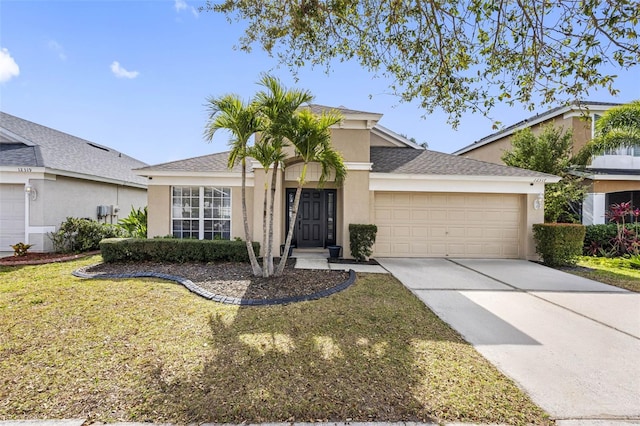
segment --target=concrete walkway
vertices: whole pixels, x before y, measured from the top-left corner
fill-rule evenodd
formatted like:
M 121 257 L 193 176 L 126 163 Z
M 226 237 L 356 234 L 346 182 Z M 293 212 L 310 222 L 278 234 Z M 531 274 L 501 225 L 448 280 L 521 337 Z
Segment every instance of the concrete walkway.
M 293 255 L 296 260 L 295 268 L 302 269 L 312 269 L 321 270 L 325 269 L 346 271 L 353 270 L 360 273 L 390 273 L 379 265 L 368 265 L 353 263 L 330 263 L 328 260 L 328 250 L 324 249 L 295 249 Z
M 640 424 L 640 295 L 552 269 L 531 262 L 514 260 L 386 259 L 376 259 L 438 315 L 455 329 L 484 356 L 528 393 L 534 401 L 564 425 Z

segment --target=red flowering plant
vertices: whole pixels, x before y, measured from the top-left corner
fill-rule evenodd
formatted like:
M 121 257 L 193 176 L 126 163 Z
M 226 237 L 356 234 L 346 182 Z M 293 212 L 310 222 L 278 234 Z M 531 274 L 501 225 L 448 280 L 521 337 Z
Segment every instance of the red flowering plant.
M 617 233 L 612 242 L 614 254 L 619 256 L 628 255 L 636 255 L 640 254 L 640 240 L 638 230 L 638 221 L 640 217 L 640 208 L 632 208 L 631 201 L 610 205 L 609 211 L 605 214 L 609 222 L 615 223 L 617 227 Z M 633 219 L 633 229 L 627 226 L 628 221 L 631 222 Z

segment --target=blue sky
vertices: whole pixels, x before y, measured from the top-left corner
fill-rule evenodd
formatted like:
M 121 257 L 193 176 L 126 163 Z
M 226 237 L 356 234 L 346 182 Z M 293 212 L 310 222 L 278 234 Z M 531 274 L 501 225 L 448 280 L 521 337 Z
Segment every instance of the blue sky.
M 353 63 L 338 63 L 330 75 L 325 74 L 323 69 L 303 69 L 296 83 L 288 70 L 257 48 L 250 54 L 232 49 L 243 29 L 240 24 L 229 24 L 224 17 L 210 12 L 200 13 L 195 10 L 203 3 L 186 0 L 120 1 L 58 1 L 0 0 L 0 107 L 3 111 L 116 149 L 151 164 L 191 157 L 226 150 L 226 134 L 219 134 L 211 145 L 201 138 L 206 118 L 205 100 L 207 96 L 236 93 L 247 99 L 257 91 L 256 82 L 262 72 L 271 72 L 286 84 L 310 90 L 316 96 L 315 103 L 383 113 L 380 124 L 422 142 L 426 141 L 431 149 L 449 153 L 493 132 L 491 121 L 479 115 L 466 114 L 456 132 L 446 122 L 446 115 L 437 112 L 423 119 L 424 112 L 412 104 L 400 104 L 397 98 L 389 94 L 388 81 L 376 77 Z M 620 74 L 617 86 L 622 93 L 614 98 L 604 91 L 590 93 L 585 99 L 623 103 L 640 97 L 639 73 L 637 68 Z M 519 107 L 498 106 L 492 114 L 504 124 L 508 125 L 534 114 Z

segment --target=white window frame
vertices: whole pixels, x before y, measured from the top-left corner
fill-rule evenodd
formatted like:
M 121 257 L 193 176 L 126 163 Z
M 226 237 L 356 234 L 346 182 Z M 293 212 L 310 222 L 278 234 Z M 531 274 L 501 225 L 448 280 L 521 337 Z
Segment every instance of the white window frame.
M 174 222 L 187 220 L 197 222 L 198 240 L 205 240 L 205 222 L 209 221 L 213 222 L 218 221 L 227 221 L 229 229 L 228 238 L 224 238 L 224 233 L 213 230 L 207 232 L 211 232 L 211 238 L 206 239 L 216 239 L 216 234 L 222 234 L 222 239 L 231 239 L 232 219 L 233 219 L 232 208 L 232 191 L 231 187 L 198 186 L 183 185 L 179 186 L 171 186 L 170 192 L 171 204 L 171 213 L 170 217 L 171 223 L 171 235 L 183 239 L 185 230 L 174 230 Z M 198 202 L 197 208 L 198 210 L 197 217 L 177 217 L 175 214 L 176 208 L 182 210 L 186 207 L 183 205 L 174 205 L 175 200 L 182 198 L 182 194 L 178 197 L 174 193 L 178 188 L 181 194 L 185 188 L 189 188 L 191 193 L 197 188 L 198 192 L 197 196 Z M 228 209 L 228 218 L 224 217 L 205 217 L 205 209 L 210 207 L 213 211 L 214 206 L 205 206 L 205 189 L 210 189 L 213 194 L 223 192 L 228 194 L 228 206 L 222 206 L 218 208 L 221 210 Z M 181 236 L 176 236 L 174 232 L 179 232 Z M 227 197 L 218 197 L 223 200 Z M 217 198 L 212 195 L 211 199 Z M 192 194 L 190 198 L 195 198 Z

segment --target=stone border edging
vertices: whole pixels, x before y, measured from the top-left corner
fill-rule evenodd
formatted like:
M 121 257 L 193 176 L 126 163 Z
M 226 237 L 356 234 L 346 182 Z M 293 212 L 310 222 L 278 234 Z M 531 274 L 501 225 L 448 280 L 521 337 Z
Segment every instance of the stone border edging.
M 206 299 L 222 303 L 244 306 L 259 306 L 276 305 L 321 299 L 344 290 L 353 284 L 356 278 L 355 270 L 349 269 L 349 277 L 346 281 L 331 288 L 307 295 L 293 296 L 284 298 L 272 299 L 249 299 L 233 297 L 215 294 L 201 288 L 190 280 L 176 276 L 162 273 L 150 272 L 111 274 L 98 273 L 94 274 L 86 272 L 86 269 L 97 265 L 90 265 L 78 269 L 72 272 L 72 275 L 79 278 L 92 279 L 102 279 L 143 278 L 158 278 L 173 281 L 184 286 L 190 291 Z

